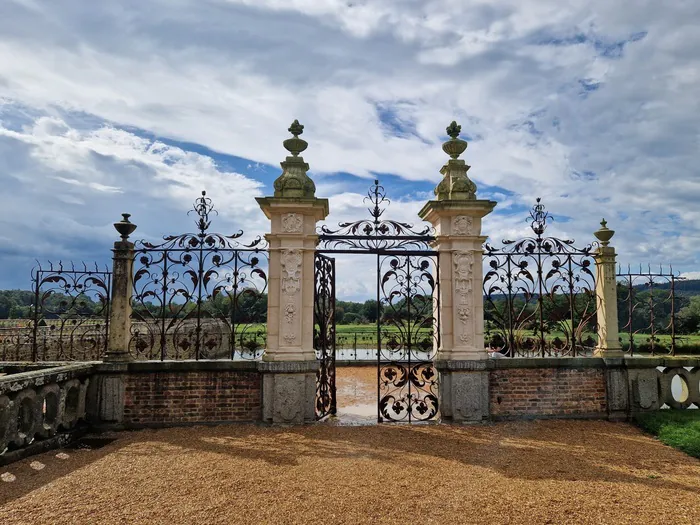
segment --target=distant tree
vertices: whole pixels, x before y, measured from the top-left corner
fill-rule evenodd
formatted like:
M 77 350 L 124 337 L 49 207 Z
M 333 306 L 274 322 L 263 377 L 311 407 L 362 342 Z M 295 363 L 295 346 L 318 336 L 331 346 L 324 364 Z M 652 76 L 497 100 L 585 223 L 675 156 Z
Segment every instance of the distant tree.
M 344 316 L 344 324 L 358 324 L 362 321 L 362 317 L 359 314 L 350 312 L 351 313 L 345 313 Z
M 678 324 L 677 328 L 680 333 L 697 333 L 700 329 L 700 295 L 696 296 L 689 297 L 689 304 L 680 310 L 678 314 Z

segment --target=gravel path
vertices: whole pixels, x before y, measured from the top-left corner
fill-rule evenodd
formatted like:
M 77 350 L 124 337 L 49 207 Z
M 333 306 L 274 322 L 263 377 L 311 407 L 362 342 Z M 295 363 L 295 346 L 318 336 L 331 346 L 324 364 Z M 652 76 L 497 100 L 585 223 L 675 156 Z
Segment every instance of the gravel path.
M 700 462 L 665 446 L 629 425 L 579 421 L 547 421 L 460 427 L 446 425 L 350 427 L 319 425 L 290 428 L 272 428 L 249 425 L 139 431 L 117 434 L 118 440 L 99 450 L 65 450 L 69 457 L 57 458 L 56 451 L 36 456 L 0 469 L 17 477 L 13 482 L 0 481 L 0 521 L 3 525 L 49 523 L 71 524 L 132 523 L 156 524 L 323 523 L 518 523 L 636 523 L 700 524 Z

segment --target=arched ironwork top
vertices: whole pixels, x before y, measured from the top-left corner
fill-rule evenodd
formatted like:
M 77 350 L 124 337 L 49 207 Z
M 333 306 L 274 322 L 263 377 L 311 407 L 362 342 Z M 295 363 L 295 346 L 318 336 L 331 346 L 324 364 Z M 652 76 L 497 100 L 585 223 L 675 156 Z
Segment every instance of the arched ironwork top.
M 209 232 L 212 215 L 218 215 L 211 198 L 207 197 L 206 191 L 202 191 L 200 196 L 194 201 L 192 209 L 187 212 L 188 216 L 194 213 L 196 217 L 195 221 L 198 231 L 197 233 L 188 233 L 177 235 L 163 236 L 163 243 L 153 243 L 144 240 L 136 241 L 136 251 L 150 250 L 187 251 L 198 249 L 209 250 L 250 250 L 255 251 L 267 249 L 267 242 L 258 235 L 248 244 L 237 241 L 244 235 L 243 229 L 231 235 Z
M 434 229 L 428 226 L 421 230 L 415 230 L 412 224 L 381 218 L 391 201 L 386 197 L 386 190 L 376 179 L 363 200 L 368 206 L 370 218 L 352 222 L 339 223 L 339 228 L 334 230 L 324 225 L 318 228 L 319 238 L 319 247 L 320 251 L 351 252 L 361 251 L 373 253 L 384 251 L 395 251 L 429 250 L 431 242 L 435 240 Z
M 526 220 L 534 234 L 534 237 L 527 237 L 517 240 L 502 240 L 502 247 L 495 247 L 487 243 L 484 244 L 484 251 L 486 255 L 508 254 L 572 254 L 589 255 L 598 243 L 594 242 L 580 248 L 575 248 L 573 239 L 561 239 L 544 235 L 547 228 L 548 223 L 554 220 L 538 197 L 535 205 L 529 210 L 529 216 Z

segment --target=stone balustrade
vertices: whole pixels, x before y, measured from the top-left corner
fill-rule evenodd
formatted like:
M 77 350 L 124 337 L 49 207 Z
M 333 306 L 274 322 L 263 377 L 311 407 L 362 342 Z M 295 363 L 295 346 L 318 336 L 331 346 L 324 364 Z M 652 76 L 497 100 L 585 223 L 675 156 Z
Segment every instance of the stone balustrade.
M 630 390 L 630 408 L 632 413 L 656 410 L 667 407 L 673 409 L 700 408 L 700 358 L 625 358 Z
M 0 464 L 4 456 L 28 447 L 37 441 L 46 440 L 55 436 L 60 432 L 73 430 L 81 420 L 85 419 L 88 388 L 94 365 L 91 363 L 61 364 L 54 366 L 44 364 L 44 368 L 29 367 L 29 371 L 17 372 L 16 362 L 12 367 L 5 367 L 0 364 L 0 377 Z

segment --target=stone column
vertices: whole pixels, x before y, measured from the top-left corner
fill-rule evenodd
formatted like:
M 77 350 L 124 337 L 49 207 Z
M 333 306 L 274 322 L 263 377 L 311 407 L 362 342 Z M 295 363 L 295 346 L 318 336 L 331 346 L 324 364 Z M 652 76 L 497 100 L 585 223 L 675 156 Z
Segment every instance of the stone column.
M 443 418 L 458 421 L 474 421 L 488 418 L 488 390 L 487 353 L 484 344 L 482 245 L 487 237 L 481 235 L 481 220 L 494 209 L 496 202 L 476 199 L 476 184 L 466 176 L 470 166 L 458 157 L 467 149 L 467 142 L 458 138 L 462 127 L 453 122 L 446 130 L 451 139 L 443 144 L 443 150 L 452 158 L 441 168 L 442 180 L 434 191 L 437 199 L 428 202 L 419 213 L 420 217 L 434 225 L 436 232 L 436 248 L 439 253 L 439 265 L 440 341 L 437 364 L 440 371 L 441 413 Z
M 614 247 L 608 246 L 615 232 L 607 228 L 604 218 L 599 229 L 594 234 L 601 244 L 595 252 L 596 274 L 597 317 L 598 333 L 598 342 L 594 352 L 595 357 L 618 358 L 623 356 L 621 345 L 619 341 L 618 322 L 617 295 L 616 270 L 615 261 L 616 255 Z
M 114 224 L 115 228 L 121 236 L 121 240 L 114 242 L 111 300 L 109 322 L 108 347 L 107 352 L 104 357 L 104 361 L 120 362 L 130 360 L 129 345 L 131 322 L 131 313 L 132 309 L 131 302 L 133 290 L 133 272 L 134 244 L 128 240 L 129 235 L 136 229 L 136 225 L 129 221 L 130 214 L 123 213 L 123 220 Z
M 309 166 L 299 154 L 305 150 L 308 144 L 298 136 L 304 131 L 296 119 L 289 129 L 293 137 L 284 141 L 284 146 L 291 154 L 281 164 L 283 172 L 274 182 L 274 196 L 256 199 L 270 222 L 270 232 L 266 237 L 269 244 L 269 255 L 267 327 L 267 346 L 263 359 L 263 419 L 276 423 L 300 423 L 314 420 L 315 376 L 318 365 L 315 354 L 313 337 L 314 319 L 314 254 L 317 243 L 316 224 L 328 215 L 328 200 L 315 198 L 315 185 L 307 174 Z
M 87 414 L 89 420 L 96 424 L 120 424 L 123 419 L 125 392 L 125 376 L 129 362 L 132 358 L 129 352 L 132 307 L 134 244 L 127 239 L 137 226 L 129 221 L 130 214 L 124 212 L 122 221 L 115 223 L 114 227 L 121 236 L 121 240 L 114 242 L 111 298 L 107 352 L 103 358 L 104 364 L 95 376 L 89 386 Z

